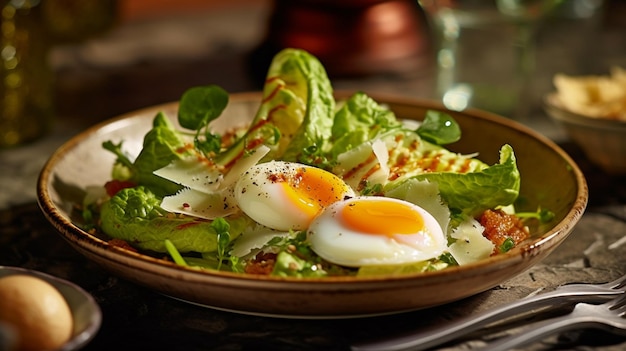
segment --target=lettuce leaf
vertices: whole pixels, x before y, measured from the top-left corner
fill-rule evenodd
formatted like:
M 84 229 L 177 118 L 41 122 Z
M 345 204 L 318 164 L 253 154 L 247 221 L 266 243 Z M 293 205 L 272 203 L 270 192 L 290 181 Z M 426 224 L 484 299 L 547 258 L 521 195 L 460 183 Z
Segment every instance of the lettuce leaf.
M 486 168 L 486 164 L 470 155 L 464 155 L 452 152 L 445 148 L 422 139 L 415 131 L 404 127 L 399 127 L 385 132 L 374 139 L 353 147 L 349 150 L 337 155 L 332 168 L 332 172 L 343 178 L 347 183 L 358 191 L 362 191 L 380 185 L 389 189 L 412 177 L 425 173 L 446 172 L 455 172 L 464 173 L 476 171 Z
M 449 264 L 437 258 L 425 261 L 419 261 L 414 263 L 391 265 L 361 266 L 358 270 L 357 276 L 362 277 L 369 276 L 392 275 L 399 275 L 441 270 L 447 268 Z
M 248 130 L 234 145 L 217 156 L 216 161 L 222 165 L 231 165 L 246 152 L 261 144 L 268 145 L 272 149 L 264 159 L 280 159 L 310 164 L 315 163 L 326 141 L 330 136 L 335 104 L 332 87 L 324 68 L 317 58 L 302 50 L 294 49 L 284 49 L 275 56 L 268 71 L 266 82 L 264 86 L 262 102 Z
M 474 217 L 489 209 L 510 205 L 519 197 L 520 183 L 520 175 L 512 147 L 507 144 L 501 148 L 499 163 L 478 171 L 466 173 L 440 172 L 419 174 L 414 177 L 418 180 L 427 180 L 438 184 L 441 196 L 450 208 L 468 216 Z
M 280 61 L 284 57 L 286 62 L 279 67 L 280 76 L 283 76 L 286 82 L 299 82 L 301 86 L 306 87 L 306 92 L 301 92 L 301 96 L 305 94 L 306 109 L 303 122 L 293 136 L 281 158 L 286 161 L 298 162 L 313 165 L 319 163 L 323 157 L 324 146 L 330 137 L 335 109 L 335 103 L 332 86 L 324 67 L 316 57 L 302 50 L 292 49 L 285 49 L 277 55 L 276 60 Z M 267 78 L 271 80 L 275 73 L 271 68 Z
M 158 113 L 153 120 L 153 125 L 151 130 L 145 135 L 142 150 L 133 162 L 122 152 L 122 143 L 116 144 L 110 141 L 103 142 L 103 147 L 117 155 L 116 165 L 120 166 L 127 171 L 123 173 L 119 167 L 114 169 L 116 174 L 112 175 L 115 180 L 122 172 L 124 180 L 128 180 L 146 187 L 159 196 L 163 196 L 175 193 L 182 188 L 181 186 L 153 174 L 153 172 L 167 165 L 174 160 L 183 158 L 185 156 L 184 147 L 184 142 L 177 132 L 168 118 L 162 113 Z
M 392 129 L 397 129 L 403 125 L 397 120 L 394 113 L 390 110 L 380 105 L 370 97 L 361 92 L 357 92 L 350 97 L 341 107 L 335 115 L 332 127 L 332 140 L 333 144 L 330 152 L 331 158 L 335 158 L 341 153 L 343 153 L 366 142 L 374 139 L 379 135 Z
M 148 189 L 142 186 L 127 188 L 120 191 L 109 200 L 103 203 L 100 214 L 102 231 L 111 237 L 124 240 L 137 248 L 159 252 L 168 252 L 164 240 L 168 240 L 181 252 L 216 252 L 220 246 L 219 234 L 212 224 L 213 222 L 190 217 L 178 217 L 166 216 L 167 212 L 159 208 L 160 199 Z M 229 240 L 233 240 L 239 236 L 247 226 L 251 224 L 251 220 L 244 216 L 225 218 L 229 226 Z

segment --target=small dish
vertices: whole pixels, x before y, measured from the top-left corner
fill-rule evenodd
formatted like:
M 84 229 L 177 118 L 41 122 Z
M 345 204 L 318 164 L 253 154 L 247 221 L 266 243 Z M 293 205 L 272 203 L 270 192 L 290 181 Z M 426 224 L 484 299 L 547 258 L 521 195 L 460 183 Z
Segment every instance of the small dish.
M 102 141 L 124 142 L 125 151 L 137 154 L 141 149 L 144 135 L 151 127 L 156 112 L 163 112 L 175 122 L 178 106 L 176 102 L 151 107 L 130 113 L 94 126 L 71 139 L 55 152 L 43 168 L 37 185 L 38 201 L 44 215 L 68 242 L 83 255 L 116 275 L 169 296 L 203 306 L 247 314 L 293 318 L 346 318 L 399 313 L 449 303 L 489 289 L 522 272 L 548 255 L 569 235 L 585 210 L 588 196 L 587 184 L 580 170 L 570 157 L 553 142 L 521 124 L 480 110 L 450 111 L 437 102 L 376 95 L 370 95 L 376 100 L 388 106 L 399 118 L 421 120 L 428 109 L 446 111 L 460 124 L 463 135 L 460 141 L 449 146 L 453 151 L 464 153 L 479 153 L 482 160 L 490 164 L 497 163 L 502 144 L 509 144 L 514 148 L 522 179 L 519 211 L 536 211 L 538 205 L 555 213 L 553 221 L 534 228 L 532 238 L 509 252 L 470 264 L 437 271 L 414 274 L 361 277 L 332 277 L 312 279 L 245 274 L 189 268 L 152 256 L 110 244 L 107 237 L 82 230 L 80 218 L 72 211 L 81 203 L 86 187 L 101 186 L 108 180 L 115 156 L 102 148 Z M 230 95 L 230 103 L 214 127 L 218 132 L 254 116 L 261 100 L 260 93 L 240 93 Z
M 0 278 L 11 275 L 20 274 L 24 274 L 34 276 L 43 280 L 54 286 L 62 295 L 66 300 L 70 308 L 73 319 L 73 333 L 71 339 L 61 347 L 58 351 L 68 351 L 81 349 L 89 343 L 97 333 L 101 325 L 102 319 L 102 314 L 99 306 L 91 295 L 78 286 L 68 281 L 42 272 L 18 267 L 0 266 Z
M 569 136 L 582 150 L 588 159 L 608 174 L 618 175 L 622 175 L 626 174 L 626 121 L 622 120 L 597 117 L 591 117 L 579 114 L 566 109 L 560 101 L 557 93 L 553 93 L 546 96 L 544 100 L 544 106 L 547 113 L 552 119 L 562 126 Z

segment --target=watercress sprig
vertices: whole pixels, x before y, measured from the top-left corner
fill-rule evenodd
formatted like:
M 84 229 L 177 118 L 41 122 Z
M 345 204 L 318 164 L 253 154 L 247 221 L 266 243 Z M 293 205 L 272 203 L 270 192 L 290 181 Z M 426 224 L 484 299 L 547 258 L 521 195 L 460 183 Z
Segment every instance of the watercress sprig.
M 547 209 L 543 209 L 539 207 L 535 212 L 522 212 L 516 213 L 517 217 L 521 218 L 522 219 L 535 219 L 539 220 L 540 223 L 546 223 L 552 220 L 555 216 L 554 212 L 551 211 Z
M 180 100 L 178 114 L 178 120 L 180 125 L 184 128 L 196 131 L 194 138 L 194 146 L 206 155 L 219 152 L 221 147 L 221 137 L 217 134 L 212 133 L 209 128 L 210 122 L 219 117 L 228 104 L 229 96 L 227 92 L 219 86 L 213 85 L 193 87 L 185 91 Z
M 229 234 L 230 226 L 229 224 L 224 218 L 221 217 L 214 219 L 210 226 L 216 231 L 217 235 L 217 245 L 218 271 L 221 267 L 222 261 L 227 258 L 227 250 L 230 244 L 230 232 Z

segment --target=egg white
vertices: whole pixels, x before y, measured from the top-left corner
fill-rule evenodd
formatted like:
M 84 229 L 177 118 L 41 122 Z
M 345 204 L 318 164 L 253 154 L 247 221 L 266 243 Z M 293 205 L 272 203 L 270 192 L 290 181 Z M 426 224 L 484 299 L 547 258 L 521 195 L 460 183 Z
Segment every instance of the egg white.
M 335 203 L 325 209 L 310 225 L 307 236 L 313 250 L 321 257 L 335 264 L 351 267 L 355 267 L 377 265 L 404 264 L 422 261 L 437 257 L 447 250 L 447 240 L 441 227 L 435 218 L 422 208 L 406 201 L 391 198 L 362 196 Z M 423 218 L 423 229 L 413 234 L 381 235 L 371 234 L 355 231 L 344 224 L 340 216 L 343 207 L 359 201 L 378 201 L 382 212 L 386 202 L 403 202 Z
M 272 161 L 258 164 L 245 171 L 234 186 L 234 195 L 238 206 L 244 213 L 257 222 L 269 228 L 282 231 L 297 230 L 305 230 L 314 218 L 310 213 L 306 213 L 299 209 L 285 193 L 284 188 L 284 183 L 275 179 L 289 178 L 293 177 L 304 169 L 317 172 L 323 172 L 325 177 L 334 181 L 322 184 L 328 191 L 336 195 L 338 201 L 347 197 L 351 197 L 355 195 L 353 190 L 339 178 L 333 174 L 313 167 L 301 164 L 281 161 Z M 302 201 L 310 201 L 312 205 L 318 200 L 302 198 Z M 308 184 L 299 184 L 298 187 L 304 187 Z

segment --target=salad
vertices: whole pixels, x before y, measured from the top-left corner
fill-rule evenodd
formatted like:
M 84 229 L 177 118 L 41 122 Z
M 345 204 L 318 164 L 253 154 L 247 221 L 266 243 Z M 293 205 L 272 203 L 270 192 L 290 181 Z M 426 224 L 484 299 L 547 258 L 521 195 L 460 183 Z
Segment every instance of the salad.
M 275 56 L 269 68 L 259 107 L 249 125 L 218 133 L 212 129 L 212 122 L 218 119 L 230 101 L 228 93 L 215 85 L 192 87 L 180 98 L 177 127 L 162 111 L 154 117 L 152 129 L 145 135 L 142 149 L 135 158 L 125 154 L 123 142 L 104 141 L 103 147 L 116 155 L 109 182 L 89 192 L 84 201 L 83 216 L 90 230 L 104 233 L 113 244 L 155 255 L 189 267 L 278 276 L 313 277 L 410 273 L 444 269 L 451 266 L 466 264 L 508 251 L 530 236 L 526 221 L 532 218 L 546 220 L 550 211 L 517 214 L 513 204 L 519 195 L 520 177 L 511 145 L 501 146 L 499 164 L 488 165 L 478 159 L 476 154 L 466 155 L 451 152 L 444 146 L 461 138 L 461 130 L 452 117 L 439 111 L 428 111 L 421 122 L 399 120 L 392 111 L 360 91 L 341 101 L 335 100 L 331 83 L 318 59 L 303 50 L 286 48 Z

